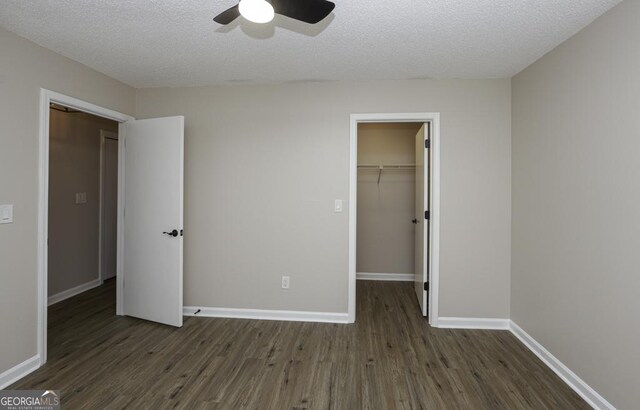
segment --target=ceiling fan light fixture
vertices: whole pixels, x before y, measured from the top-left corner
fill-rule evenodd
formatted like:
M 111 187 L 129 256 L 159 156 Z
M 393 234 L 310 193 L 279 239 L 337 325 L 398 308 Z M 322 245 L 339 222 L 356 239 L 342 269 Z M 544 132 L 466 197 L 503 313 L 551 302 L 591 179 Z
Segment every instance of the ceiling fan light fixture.
M 273 20 L 275 12 L 273 6 L 265 0 L 241 0 L 239 4 L 239 11 L 242 16 L 248 20 L 260 24 L 267 23 Z

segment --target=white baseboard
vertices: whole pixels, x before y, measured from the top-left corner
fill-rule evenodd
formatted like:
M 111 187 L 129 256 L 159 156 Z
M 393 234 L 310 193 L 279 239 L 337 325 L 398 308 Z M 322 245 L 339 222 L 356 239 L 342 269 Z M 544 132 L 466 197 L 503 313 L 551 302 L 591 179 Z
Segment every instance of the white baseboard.
M 606 400 L 546 349 L 515 323 L 510 320 L 510 329 L 513 334 L 568 385 L 586 401 L 592 408 L 600 410 L 615 410 L 615 407 Z
M 445 317 L 438 317 L 438 328 L 459 329 L 472 329 L 495 330 L 510 330 L 510 319 L 478 318 Z
M 570 387 L 586 401 L 593 408 L 599 410 L 616 410 L 614 406 L 605 399 L 573 372 L 514 322 L 508 319 L 467 318 L 451 317 L 438 317 L 438 328 L 463 329 L 509 330 L 530 350 L 552 370 Z
M 415 279 L 415 275 L 412 273 L 407 274 L 405 273 L 368 273 L 362 272 L 360 273 L 356 273 L 356 279 L 359 280 L 384 281 L 394 281 L 413 282 Z
M 5 371 L 0 374 L 0 390 L 5 388 L 39 368 L 41 364 L 40 361 L 40 356 L 36 355 L 17 365 L 12 368 Z
M 314 322 L 337 323 L 348 323 L 348 313 L 331 313 L 317 312 L 295 311 L 271 310 L 223 308 L 207 307 L 185 306 L 183 310 L 185 316 L 246 319 L 263 320 L 291 321 Z M 199 310 L 197 314 L 195 312 Z
M 103 283 L 101 279 L 98 279 L 85 283 L 70 289 L 64 291 L 48 297 L 48 307 L 54 304 L 69 298 L 101 285 Z

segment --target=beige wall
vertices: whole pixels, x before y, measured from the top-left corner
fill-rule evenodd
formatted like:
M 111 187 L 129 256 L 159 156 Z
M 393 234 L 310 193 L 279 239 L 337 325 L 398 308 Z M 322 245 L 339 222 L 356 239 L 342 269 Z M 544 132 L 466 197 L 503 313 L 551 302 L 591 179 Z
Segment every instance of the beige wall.
M 101 130 L 117 132 L 119 123 L 84 113 L 65 113 L 51 108 L 50 125 L 49 199 L 49 243 L 48 266 L 48 292 L 50 296 L 97 279 L 99 278 L 99 225 Z M 83 204 L 75 204 L 75 193 L 87 193 L 87 202 Z
M 513 79 L 513 214 L 512 319 L 615 406 L 621 409 L 637 408 L 639 403 L 638 372 L 640 365 L 640 239 L 640 68 L 640 1 L 625 1 L 591 25 Z
M 0 203 L 14 203 L 14 224 L 0 225 L 0 373 L 36 354 L 36 266 L 38 131 L 39 88 L 44 87 L 126 113 L 142 116 L 186 115 L 186 181 L 185 304 L 210 306 L 345 312 L 347 305 L 347 213 L 333 214 L 333 199 L 348 199 L 349 113 L 436 111 L 442 115 L 441 316 L 511 318 L 617 407 L 633 408 L 640 399 L 635 385 L 640 334 L 637 324 L 640 255 L 637 240 L 640 168 L 639 163 L 640 51 L 634 39 L 640 38 L 640 2 L 627 0 L 512 80 L 431 80 L 363 83 L 317 83 L 278 85 L 134 90 L 95 71 L 0 29 Z M 291 275 L 291 290 L 280 290 L 280 275 Z
M 358 171 L 357 210 L 357 272 L 388 273 L 414 273 L 414 237 L 415 225 L 411 222 L 415 214 L 415 170 L 409 169 L 394 170 L 390 169 L 384 170 L 378 184 L 379 170 L 362 169 Z M 415 137 L 422 124 L 402 123 L 372 123 L 358 125 L 358 164 L 374 165 L 391 164 L 415 164 Z
M 0 338 L 0 372 L 6 370 L 36 354 L 37 318 L 37 253 L 38 157 L 39 96 L 41 87 L 86 100 L 93 103 L 126 113 L 132 113 L 135 101 L 133 89 L 66 58 L 38 46 L 0 28 L 0 124 L 0 203 L 14 203 L 14 224 L 0 225 Z
M 348 213 L 333 213 L 334 199 L 343 199 L 347 210 L 349 186 L 349 114 L 368 112 L 440 112 L 442 124 L 441 316 L 509 318 L 510 278 L 511 139 L 510 80 L 496 80 L 427 80 L 362 83 L 314 83 L 279 85 L 144 89 L 137 92 L 136 115 L 142 118 L 173 115 L 185 115 L 185 304 L 217 307 L 346 312 L 348 280 Z M 282 291 L 279 278 L 291 275 L 291 289 Z
M 510 220 L 511 183 L 510 176 L 510 80 L 403 81 L 367 83 L 316 83 L 263 86 L 216 87 L 138 90 L 137 97 L 133 89 L 77 63 L 0 29 L 0 122 L 2 126 L 0 158 L 0 202 L 15 204 L 13 224 L 0 226 L 0 367 L 0 372 L 36 355 L 37 317 L 37 233 L 39 90 L 43 87 L 125 113 L 148 117 L 185 114 L 186 120 L 185 303 L 194 305 L 339 312 L 347 311 L 347 213 L 333 214 L 333 200 L 340 197 L 348 208 L 349 114 L 361 112 L 402 112 L 433 111 L 442 113 L 442 225 L 441 248 L 441 312 L 442 316 L 509 317 Z M 280 290 L 280 275 L 291 275 L 291 290 Z

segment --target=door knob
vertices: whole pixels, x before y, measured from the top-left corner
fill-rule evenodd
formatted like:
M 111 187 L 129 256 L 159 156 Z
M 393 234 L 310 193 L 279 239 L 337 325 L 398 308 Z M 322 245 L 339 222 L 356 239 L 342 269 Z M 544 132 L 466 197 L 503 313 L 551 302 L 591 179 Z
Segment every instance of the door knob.
M 173 237 L 177 237 L 179 233 L 178 234 L 178 230 L 175 229 L 170 232 L 164 232 L 162 233 Z
M 418 220 L 417 222 L 417 219 L 413 219 L 412 222 L 413 224 L 417 224 Z

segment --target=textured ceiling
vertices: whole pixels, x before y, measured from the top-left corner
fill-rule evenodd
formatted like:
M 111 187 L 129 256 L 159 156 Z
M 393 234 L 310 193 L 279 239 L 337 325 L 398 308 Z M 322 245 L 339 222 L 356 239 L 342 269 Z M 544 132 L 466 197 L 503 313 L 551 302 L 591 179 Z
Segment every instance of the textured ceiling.
M 514 75 L 617 4 L 619 0 L 335 0 L 336 8 L 333 13 L 318 25 L 308 25 L 278 15 L 272 23 L 262 26 L 240 19 L 225 28 L 211 21 L 216 14 L 235 4 L 236 0 L 0 0 L 0 25 L 8 30 L 135 87 L 186 86 L 215 84 L 268 83 L 337 80 L 366 80 L 432 78 L 496 78 Z

